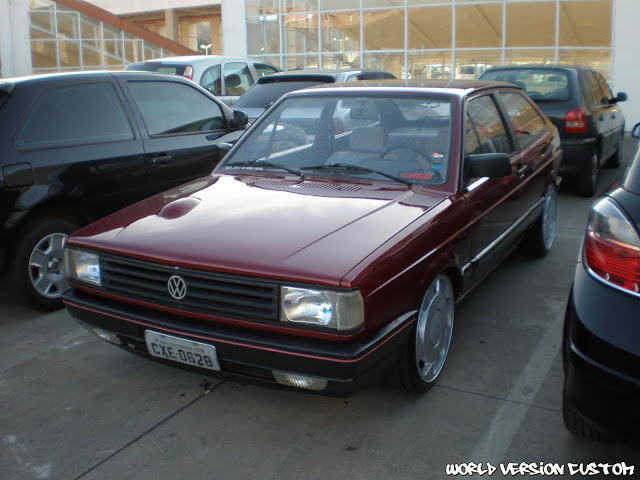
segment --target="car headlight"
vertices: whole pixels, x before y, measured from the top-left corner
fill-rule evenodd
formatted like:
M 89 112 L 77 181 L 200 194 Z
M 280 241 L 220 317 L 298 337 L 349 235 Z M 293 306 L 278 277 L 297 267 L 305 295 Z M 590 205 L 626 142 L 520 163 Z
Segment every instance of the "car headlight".
M 93 253 L 67 248 L 65 250 L 65 266 L 69 278 L 96 285 L 101 287 L 101 273 L 100 269 L 99 256 Z
M 364 322 L 364 310 L 362 298 L 359 291 L 343 292 L 292 287 L 281 287 L 281 300 L 280 321 L 320 326 L 341 330 L 351 330 L 362 326 Z

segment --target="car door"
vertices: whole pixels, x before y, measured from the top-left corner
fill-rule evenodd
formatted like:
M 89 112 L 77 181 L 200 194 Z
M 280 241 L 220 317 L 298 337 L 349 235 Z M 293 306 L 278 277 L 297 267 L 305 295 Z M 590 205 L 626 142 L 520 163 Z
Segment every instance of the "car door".
M 34 203 L 44 198 L 75 198 L 89 219 L 94 220 L 113 212 L 148 196 L 143 145 L 129 109 L 116 84 L 105 76 L 100 79 L 76 77 L 71 83 L 65 80 L 31 93 L 25 101 L 24 114 L 14 137 L 14 146 L 20 153 L 20 160 L 34 172 L 34 186 L 29 194 L 24 195 L 25 205 Z M 21 112 L 15 117 L 20 120 Z
M 218 98 L 227 105 L 233 105 L 241 95 L 249 89 L 257 79 L 252 76 L 247 62 L 237 61 L 226 61 L 222 63 L 222 93 Z
M 546 191 L 548 172 L 553 154 L 551 142 L 553 135 L 547 128 L 547 123 L 538 110 L 534 107 L 533 103 L 520 92 L 512 90 L 503 90 L 498 92 L 498 98 L 509 121 L 506 127 L 511 128 L 516 145 L 517 153 L 514 157 L 516 164 L 516 171 L 522 183 L 522 187 L 526 190 L 529 204 L 527 211 L 537 202 L 544 198 Z
M 609 146 L 607 153 L 607 157 L 612 154 L 617 147 L 618 142 L 623 133 L 623 127 L 624 121 L 622 113 L 618 104 L 616 103 L 612 104 L 608 102 L 614 97 L 604 77 L 598 72 L 594 71 L 593 73 L 603 94 L 603 109 L 607 112 L 606 117 Z
M 516 150 L 509 130 L 492 94 L 485 94 L 469 100 L 466 105 L 465 154 L 465 166 L 463 170 L 468 171 L 466 157 L 471 154 L 494 153 L 504 153 L 510 155 L 513 173 L 507 177 L 488 178 L 475 178 L 463 173 L 463 190 L 470 217 L 471 227 L 471 261 L 464 269 L 465 283 L 473 285 L 495 266 L 508 250 L 510 234 L 513 226 L 524 214 L 528 208 L 528 196 L 523 177 L 517 173 L 519 162 L 522 157 Z
M 177 82 L 165 80 L 127 80 L 127 87 L 137 108 L 140 121 L 144 129 L 143 142 L 148 171 L 149 187 L 153 194 L 209 174 L 221 159 L 221 154 L 217 145 L 225 140 L 229 129 L 221 107 L 217 102 L 196 86 L 185 82 Z
M 595 72 L 589 70 L 585 72 L 585 76 L 592 98 L 591 111 L 594 131 L 601 139 L 600 161 L 608 156 L 612 147 L 610 110 L 612 106 L 607 103 L 607 99 L 599 83 Z

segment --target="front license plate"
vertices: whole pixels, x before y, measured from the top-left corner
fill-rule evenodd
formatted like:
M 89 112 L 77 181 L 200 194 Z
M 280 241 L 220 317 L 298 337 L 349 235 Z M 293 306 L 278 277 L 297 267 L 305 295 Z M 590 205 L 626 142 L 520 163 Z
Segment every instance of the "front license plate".
M 147 330 L 145 332 L 145 339 L 148 351 L 153 356 L 203 368 L 219 371 L 220 367 L 218 362 L 216 350 L 214 346 L 200 343 Z

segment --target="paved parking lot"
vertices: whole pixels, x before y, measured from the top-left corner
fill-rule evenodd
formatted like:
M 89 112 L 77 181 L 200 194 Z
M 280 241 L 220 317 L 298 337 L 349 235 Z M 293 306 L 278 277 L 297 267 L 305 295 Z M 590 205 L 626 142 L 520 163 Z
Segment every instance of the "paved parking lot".
M 517 468 L 509 463 L 543 464 L 547 471 L 562 465 L 566 478 L 581 478 L 582 474 L 570 475 L 570 469 L 587 471 L 589 463 L 633 466 L 640 477 L 640 451 L 618 443 L 604 444 L 577 439 L 565 431 L 561 415 L 562 366 L 560 349 L 562 320 L 577 253 L 591 202 L 563 190 L 560 195 L 558 226 L 555 246 L 549 256 L 539 262 L 514 254 L 458 307 L 451 353 L 439 382 L 427 395 L 412 397 L 384 381 L 344 399 L 266 388 L 207 377 L 146 361 L 98 340 L 76 324 L 64 310 L 43 315 L 14 304 L 3 287 L 0 294 L 0 478 L 9 480 L 30 479 L 136 480 L 155 479 L 447 479 L 446 465 L 473 462 L 496 467 L 493 478 L 505 478 L 501 468 Z M 620 176 L 624 168 L 602 171 L 600 191 Z M 606 478 L 604 466 L 591 466 L 600 473 L 589 478 Z M 636 142 L 627 139 L 625 150 L 627 158 Z

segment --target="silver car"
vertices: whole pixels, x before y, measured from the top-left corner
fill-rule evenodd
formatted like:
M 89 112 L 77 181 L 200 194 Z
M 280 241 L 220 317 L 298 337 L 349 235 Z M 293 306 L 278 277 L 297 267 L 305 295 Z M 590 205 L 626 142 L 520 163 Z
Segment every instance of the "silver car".
M 230 106 L 261 77 L 279 72 L 279 69 L 272 65 L 247 58 L 230 57 L 211 55 L 195 55 L 193 56 L 180 56 L 149 60 L 128 65 L 124 70 L 131 70 L 148 71 L 182 76 L 191 80 L 208 90 L 225 103 Z

